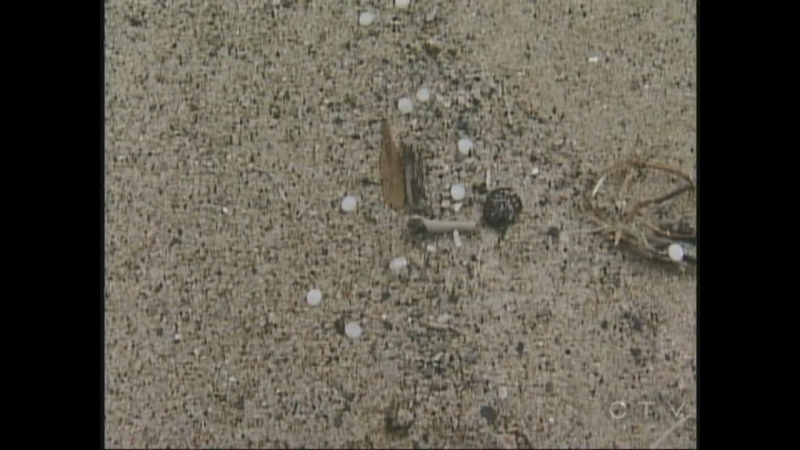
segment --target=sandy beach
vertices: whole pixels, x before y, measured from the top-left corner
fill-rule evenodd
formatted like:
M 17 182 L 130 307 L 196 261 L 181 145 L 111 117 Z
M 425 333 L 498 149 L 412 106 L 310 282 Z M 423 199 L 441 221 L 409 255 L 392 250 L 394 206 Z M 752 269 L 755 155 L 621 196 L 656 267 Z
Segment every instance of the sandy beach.
M 696 448 L 696 277 L 692 271 L 648 262 L 620 248 L 602 234 L 579 232 L 595 227 L 580 208 L 581 194 L 600 170 L 625 158 L 642 157 L 694 174 L 696 156 L 696 2 L 600 1 L 411 1 L 408 8 L 397 8 L 392 1 L 249 0 L 231 1 L 112 0 L 106 3 L 106 443 L 108 447 L 279 448 L 644 448 Z M 509 187 L 521 198 L 523 211 L 503 237 L 485 225 L 455 241 L 451 233 L 411 239 L 406 226 L 407 215 L 386 206 L 378 171 L 384 119 L 391 123 L 403 144 L 418 149 L 425 161 L 425 187 L 430 219 L 478 221 L 486 189 Z M 454 208 L 450 186 L 464 184 L 467 198 Z M 388 270 L 391 259 L 403 256 L 409 265 L 401 274 Z M 458 154 L 459 139 L 474 143 L 467 158 Z M 343 197 L 356 197 L 355 210 L 342 212 Z M 361 326 L 358 338 L 343 332 L 349 322 Z M 322 293 L 317 305 L 306 300 L 312 288 Z M 404 97 L 411 101 L 411 112 L 398 107 Z

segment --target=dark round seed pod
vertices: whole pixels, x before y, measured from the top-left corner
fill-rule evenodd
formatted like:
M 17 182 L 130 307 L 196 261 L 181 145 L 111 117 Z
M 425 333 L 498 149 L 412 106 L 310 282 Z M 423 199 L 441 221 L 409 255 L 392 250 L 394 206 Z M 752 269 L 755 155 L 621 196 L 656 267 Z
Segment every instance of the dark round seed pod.
M 513 192 L 511 188 L 498 188 L 493 190 L 489 193 L 483 206 L 482 217 L 484 222 L 491 227 L 503 231 L 515 222 L 522 210 L 522 202 L 519 196 Z

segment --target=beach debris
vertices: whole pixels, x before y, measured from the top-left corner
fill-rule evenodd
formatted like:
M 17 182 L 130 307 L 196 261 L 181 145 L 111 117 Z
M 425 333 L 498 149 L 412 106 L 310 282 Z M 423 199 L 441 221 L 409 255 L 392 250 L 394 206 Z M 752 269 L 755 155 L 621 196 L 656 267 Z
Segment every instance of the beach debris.
M 356 197 L 352 195 L 346 195 L 341 202 L 341 211 L 348 213 L 355 211 L 358 202 Z
M 408 230 L 413 234 L 428 233 L 432 234 L 443 233 L 450 233 L 454 231 L 465 232 L 472 232 L 477 229 L 478 223 L 474 221 L 452 221 L 427 219 L 421 216 L 415 215 L 409 218 L 407 225 Z
M 621 243 L 637 254 L 652 260 L 674 263 L 696 263 L 697 256 L 696 241 L 696 229 L 692 218 L 696 207 L 696 184 L 691 176 L 676 168 L 636 158 L 632 158 L 615 163 L 599 173 L 596 182 L 587 186 L 584 192 L 584 207 L 589 217 L 599 228 L 588 231 L 606 233 L 617 247 Z M 661 180 L 673 185 L 666 193 L 652 195 L 642 199 L 641 192 L 651 192 L 662 184 L 647 177 L 657 174 L 667 177 Z M 665 220 L 664 216 L 675 216 L 676 220 Z M 609 192 L 614 186 L 619 186 L 615 192 Z M 646 214 L 651 208 L 650 217 Z M 639 189 L 632 189 L 635 184 Z
M 427 208 L 424 202 L 426 198 L 424 183 L 425 165 L 421 150 L 402 143 L 399 138 L 396 129 L 386 120 L 383 125 L 383 135 L 382 148 L 379 163 L 379 169 L 383 196 L 386 203 L 394 210 L 400 212 L 410 206 L 411 212 L 425 212 Z
M 306 296 L 306 300 L 307 304 L 311 306 L 315 306 L 320 304 L 322 299 L 322 292 L 318 289 L 312 289 L 307 292 Z
M 455 247 L 459 248 L 463 246 L 463 243 L 458 229 L 454 229 L 456 230 L 453 230 L 453 238 Z
M 425 86 L 422 86 L 417 90 L 416 95 L 417 100 L 421 102 L 426 102 L 430 100 L 431 92 L 429 88 Z
M 373 23 L 376 17 L 375 13 L 374 13 L 370 11 L 362 11 L 359 15 L 359 25 L 363 26 L 367 26 Z
M 465 199 L 466 195 L 466 186 L 461 183 L 455 183 L 450 186 L 450 194 L 453 201 L 459 202 Z
M 677 243 L 673 243 L 669 245 L 667 252 L 670 259 L 675 262 L 679 262 L 683 261 L 685 253 L 683 246 Z
M 459 154 L 463 157 L 469 156 L 473 149 L 474 145 L 473 141 L 469 138 L 462 138 L 457 141 L 457 146 Z
M 522 202 L 519 196 L 510 188 L 498 188 L 489 192 L 483 206 L 482 218 L 485 223 L 496 230 L 504 232 L 517 220 L 522 210 Z
M 498 397 L 501 399 L 506 399 L 508 396 L 508 391 L 507 387 L 503 386 L 500 386 L 498 389 Z
M 344 334 L 348 337 L 355 339 L 361 337 L 363 330 L 360 324 L 354 321 L 349 321 L 344 326 Z
M 398 100 L 398 107 L 399 111 L 403 114 L 408 114 L 412 112 L 414 107 L 412 99 L 409 97 L 403 97 Z
M 389 267 L 390 271 L 396 274 L 400 274 L 407 270 L 409 264 L 408 259 L 404 256 L 399 256 L 401 257 L 396 257 L 392 259 L 389 263 Z
M 382 149 L 379 164 L 379 169 L 384 200 L 390 207 L 396 211 L 401 211 L 406 205 L 406 192 L 405 169 L 401 148 L 397 132 L 387 119 L 383 124 L 383 136 Z
M 405 145 L 403 145 L 403 161 L 405 168 L 405 173 L 404 177 L 406 192 L 406 198 L 412 213 L 422 213 L 427 211 L 427 207 L 425 201 L 427 197 L 425 191 L 425 163 L 421 149 Z

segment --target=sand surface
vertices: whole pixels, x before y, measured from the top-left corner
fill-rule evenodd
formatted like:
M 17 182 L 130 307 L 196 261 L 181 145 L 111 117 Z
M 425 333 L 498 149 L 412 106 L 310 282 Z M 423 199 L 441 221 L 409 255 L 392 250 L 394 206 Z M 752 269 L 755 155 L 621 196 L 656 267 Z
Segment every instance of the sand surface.
M 413 1 L 409 10 L 397 11 L 390 1 L 230 1 L 110 0 L 106 12 L 106 442 L 111 447 L 387 447 L 406 448 L 643 447 L 652 444 L 696 407 L 696 276 L 649 263 L 616 248 L 600 235 L 567 232 L 592 227 L 577 206 L 587 176 L 618 160 L 639 154 L 693 173 L 695 165 L 695 1 Z M 463 236 L 461 248 L 447 235 L 421 242 L 408 239 L 403 216 L 385 206 L 377 179 L 382 119 L 392 120 L 404 142 L 422 149 L 427 161 L 427 187 L 433 218 L 479 218 L 481 194 L 472 190 L 491 171 L 491 186 L 511 186 L 523 200 L 524 212 L 502 241 L 489 229 Z M 676 425 L 659 444 L 665 447 L 696 447 L 695 420 Z M 458 213 L 441 206 L 453 182 L 467 183 L 471 200 Z M 401 116 L 397 101 L 426 85 L 432 99 Z M 407 277 L 396 277 L 386 269 L 395 256 L 406 256 L 413 264 Z M 455 142 L 467 135 L 475 141 L 474 159 L 459 162 Z M 364 330 L 359 340 L 342 335 L 343 322 L 358 321 Z M 338 206 L 347 193 L 360 199 L 355 213 L 342 214 Z M 322 303 L 312 308 L 304 299 L 311 287 L 323 291 Z M 363 9 L 376 12 L 374 23 L 359 27 L 358 16 Z M 546 233 L 552 226 L 564 231 L 558 240 Z

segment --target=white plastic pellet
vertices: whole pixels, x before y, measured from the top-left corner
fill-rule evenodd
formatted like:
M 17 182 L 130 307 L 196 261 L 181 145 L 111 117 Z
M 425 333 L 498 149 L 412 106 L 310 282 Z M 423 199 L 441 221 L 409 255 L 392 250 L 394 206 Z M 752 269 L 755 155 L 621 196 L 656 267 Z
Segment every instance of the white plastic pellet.
M 306 299 L 308 305 L 313 306 L 319 305 L 322 299 L 322 294 L 320 290 L 316 289 L 312 289 L 307 292 Z
M 408 97 L 404 97 L 398 100 L 398 108 L 402 114 L 408 114 L 412 112 L 413 110 L 413 101 Z
M 506 399 L 508 396 L 508 390 L 506 387 L 502 386 L 498 389 L 498 395 L 500 399 Z
M 395 7 L 399 9 L 404 9 L 408 8 L 410 4 L 410 0 L 395 0 L 394 3 Z
M 455 247 L 462 247 L 463 243 L 458 230 L 453 230 L 453 238 Z
M 430 22 L 436 19 L 437 11 L 437 7 L 435 7 L 432 9 L 426 14 L 425 21 Z
M 684 248 L 680 244 L 672 243 L 668 248 L 668 254 L 669 258 L 673 261 L 678 262 L 682 261 L 684 256 Z
M 357 206 L 357 201 L 356 197 L 351 195 L 347 195 L 342 199 L 341 206 L 342 211 L 347 212 L 351 212 L 355 210 Z
M 463 200 L 466 196 L 466 188 L 463 184 L 459 183 L 451 184 L 450 191 L 451 197 L 454 201 L 458 202 Z
M 407 269 L 408 265 L 408 261 L 406 257 L 402 256 L 392 259 L 389 264 L 389 269 L 393 272 L 398 274 L 402 272 Z
M 351 338 L 357 338 L 361 336 L 363 330 L 360 324 L 356 322 L 349 322 L 345 324 L 345 335 Z
M 429 88 L 423 86 L 418 89 L 416 93 L 416 97 L 418 101 L 422 102 L 426 102 L 430 100 L 431 92 Z
M 463 138 L 458 141 L 457 145 L 459 153 L 463 156 L 469 156 L 473 148 L 473 141 L 468 138 Z
M 359 24 L 362 26 L 367 26 L 371 24 L 375 19 L 375 14 L 372 12 L 368 11 L 364 11 L 359 14 Z

